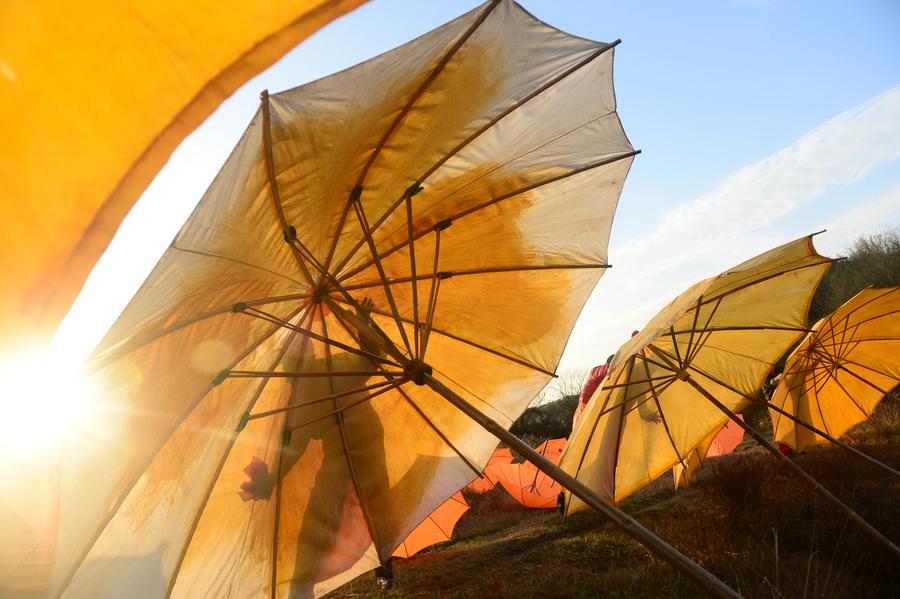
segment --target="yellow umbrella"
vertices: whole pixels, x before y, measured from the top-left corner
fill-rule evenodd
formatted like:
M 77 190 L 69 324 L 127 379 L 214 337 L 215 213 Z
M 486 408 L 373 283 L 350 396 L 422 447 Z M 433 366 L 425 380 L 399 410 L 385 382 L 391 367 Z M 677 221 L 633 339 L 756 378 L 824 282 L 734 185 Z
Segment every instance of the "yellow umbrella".
M 246 596 L 318 596 L 384 561 L 426 516 L 481 472 L 499 437 L 546 468 L 556 468 L 505 430 L 552 375 L 577 314 L 604 269 L 611 218 L 634 154 L 615 112 L 611 45 L 570 36 L 538 21 L 511 1 L 493 1 L 395 50 L 322 80 L 262 99 L 260 110 L 220 173 L 151 275 L 93 355 L 91 369 L 107 393 L 88 430 L 64 452 L 53 596 L 61 596 Z M 720 582 L 599 498 L 594 502 L 638 538 L 720 596 L 735 596 Z M 591 492 L 569 481 L 590 502 Z
M 174 1 L 97 0 L 89 2 L 32 0 L 0 3 L 0 110 L 3 134 L 0 143 L 0 200 L 4 215 L 0 222 L 0 236 L 6 245 L 1 264 L 5 279 L 0 294 L 0 352 L 8 352 L 22 343 L 41 344 L 52 334 L 126 213 L 178 143 L 240 85 L 268 66 L 303 39 L 333 19 L 361 4 L 363 0 Z
M 789 357 L 786 363 L 783 377 L 772 397 L 772 416 L 775 440 L 801 451 L 812 445 L 841 437 L 847 430 L 869 417 L 883 397 L 900 383 L 900 287 L 866 289 L 849 300 L 830 315 L 820 320 Z M 826 438 L 798 424 L 786 415 L 795 417 L 827 433 Z
M 571 438 L 561 462 L 561 468 L 612 501 L 620 501 L 677 464 L 687 467 L 692 452 L 700 449 L 707 438 L 730 418 L 896 554 L 896 548 L 733 413 L 751 403 L 777 359 L 808 330 L 805 321 L 812 296 L 831 261 L 815 253 L 811 235 L 770 250 L 717 276 L 695 284 L 656 315 L 642 331 L 621 347 L 610 366 L 610 374 L 591 400 L 580 425 Z M 577 497 L 568 497 L 569 513 L 585 507 Z

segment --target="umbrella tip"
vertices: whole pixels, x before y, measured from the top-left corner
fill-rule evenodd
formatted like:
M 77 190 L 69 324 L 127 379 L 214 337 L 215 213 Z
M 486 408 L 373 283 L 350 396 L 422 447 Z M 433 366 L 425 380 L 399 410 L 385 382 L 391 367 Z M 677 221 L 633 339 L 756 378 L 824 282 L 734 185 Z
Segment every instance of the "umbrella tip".
M 261 101 L 265 101 L 268 99 L 269 93 L 267 89 L 265 89 L 260 92 L 260 97 Z

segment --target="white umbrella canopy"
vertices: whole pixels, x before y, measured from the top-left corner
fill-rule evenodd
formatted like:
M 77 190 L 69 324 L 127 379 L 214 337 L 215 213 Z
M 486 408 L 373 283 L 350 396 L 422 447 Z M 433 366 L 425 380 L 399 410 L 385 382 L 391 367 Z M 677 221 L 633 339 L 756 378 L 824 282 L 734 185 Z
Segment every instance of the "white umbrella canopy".
M 493 1 L 395 50 L 325 79 L 268 97 L 197 208 L 90 360 L 93 377 L 106 391 L 101 409 L 64 454 L 53 596 L 316 597 L 382 562 L 424 518 L 480 472 L 498 441 L 441 395 L 455 394 L 507 427 L 551 377 L 581 307 L 606 266 L 606 247 L 615 206 L 634 154 L 616 115 L 612 79 L 613 46 L 565 34 L 542 23 L 511 1 Z

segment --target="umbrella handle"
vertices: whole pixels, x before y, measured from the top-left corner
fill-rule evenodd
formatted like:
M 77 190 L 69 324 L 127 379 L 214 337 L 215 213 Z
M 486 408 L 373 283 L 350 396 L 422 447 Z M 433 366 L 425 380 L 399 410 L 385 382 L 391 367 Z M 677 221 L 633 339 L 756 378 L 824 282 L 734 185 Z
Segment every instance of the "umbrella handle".
M 808 483 L 822 496 L 847 515 L 847 517 L 877 541 L 900 562 L 900 549 L 848 506 L 830 492 L 810 475 L 789 458 L 783 454 L 769 441 L 753 428 L 737 416 L 690 376 L 689 374 L 683 379 L 720 410 L 752 436 L 757 442 Z
M 425 374 L 423 378 L 425 384 L 489 432 L 508 445 L 536 467 L 557 482 L 564 488 L 599 512 L 633 538 L 695 582 L 699 587 L 711 595 L 717 597 L 737 598 L 741 596 L 712 574 L 691 560 L 618 508 L 605 500 L 598 494 L 577 480 L 476 408 L 455 392 L 429 374 Z

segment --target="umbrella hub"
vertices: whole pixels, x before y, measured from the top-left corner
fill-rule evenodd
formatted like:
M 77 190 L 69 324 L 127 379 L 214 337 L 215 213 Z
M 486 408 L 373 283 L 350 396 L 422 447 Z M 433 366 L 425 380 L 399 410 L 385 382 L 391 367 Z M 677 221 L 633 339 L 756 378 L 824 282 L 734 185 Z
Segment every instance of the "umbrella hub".
M 433 371 L 432 367 L 423 361 L 418 359 L 414 359 L 407 362 L 404 367 L 404 373 L 409 379 L 417 385 L 421 386 L 425 384 L 425 375 L 431 375 Z

